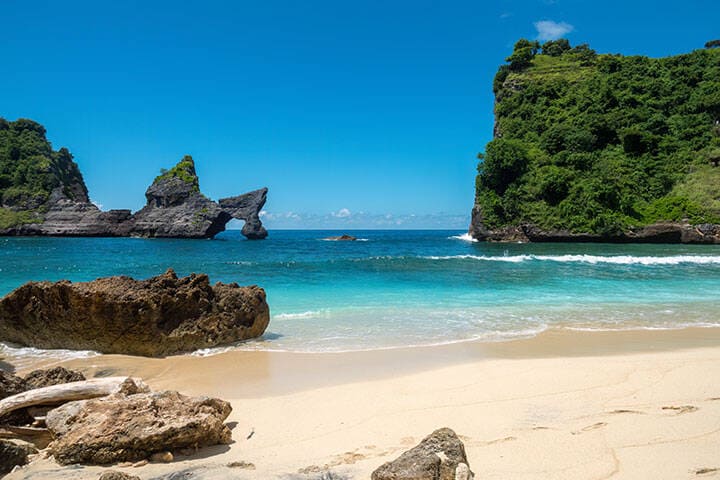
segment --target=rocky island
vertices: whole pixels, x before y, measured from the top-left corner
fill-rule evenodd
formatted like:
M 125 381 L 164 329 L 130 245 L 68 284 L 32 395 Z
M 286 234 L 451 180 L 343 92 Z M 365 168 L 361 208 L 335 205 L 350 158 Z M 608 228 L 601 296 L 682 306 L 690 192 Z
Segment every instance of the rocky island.
M 46 138 L 44 126 L 24 118 L 10 123 L 0 117 L 0 235 L 81 236 L 103 237 L 122 236 L 188 238 L 211 238 L 224 230 L 227 223 L 233 218 L 245 221 L 242 233 L 249 239 L 263 239 L 268 234 L 258 216 L 267 199 L 267 187 L 238 196 L 212 201 L 201 193 L 193 159 L 187 155 L 174 167 L 158 176 L 146 191 L 147 205 L 134 214 L 129 210 L 117 210 L 103 211 L 91 202 L 81 173 L 68 149 L 53 150 Z
M 720 49 L 710 47 L 682 55 L 660 58 L 599 54 L 586 45 L 571 46 L 566 39 L 544 43 L 520 40 L 495 77 L 493 88 L 496 95 L 494 137 L 479 156 L 475 203 L 469 232 L 475 239 L 493 241 L 580 242 L 720 243 L 720 68 Z

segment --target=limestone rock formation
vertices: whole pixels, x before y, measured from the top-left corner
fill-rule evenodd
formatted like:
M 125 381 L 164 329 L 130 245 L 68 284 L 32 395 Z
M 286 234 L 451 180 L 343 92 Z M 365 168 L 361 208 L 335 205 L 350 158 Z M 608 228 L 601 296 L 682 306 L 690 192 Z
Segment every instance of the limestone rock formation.
M 473 474 L 470 470 L 463 444 L 452 429 L 443 428 L 435 431 L 424 439 L 415 447 L 407 451 L 395 460 L 384 464 L 372 473 L 371 480 L 456 480 L 460 478 L 469 480 L 473 478 Z
M 262 239 L 267 237 L 267 231 L 262 225 L 259 214 L 266 202 L 268 189 L 263 188 L 238 196 L 226 198 L 219 200 L 220 207 L 234 218 L 246 221 L 241 233 L 249 239 Z
M 162 356 L 225 344 L 256 337 L 263 334 L 269 322 L 269 311 L 264 290 L 256 286 L 241 287 L 234 283 L 211 286 L 207 275 L 197 273 L 180 279 L 171 269 L 164 274 L 144 281 L 124 276 L 101 278 L 91 282 L 30 282 L 18 288 L 0 300 L 0 340 L 41 348 L 89 349 L 103 352 L 150 356 Z
M 92 236 L 97 237 L 122 236 L 192 238 L 211 238 L 225 229 L 227 222 L 234 218 L 246 221 L 243 232 L 248 239 L 264 239 L 267 235 L 260 220 L 259 213 L 266 200 L 267 188 L 223 200 L 226 207 L 207 198 L 201 193 L 193 159 L 187 155 L 174 167 L 158 176 L 146 191 L 147 206 L 134 214 L 129 210 L 102 211 L 91 202 L 80 169 L 67 149 L 53 150 L 45 135 L 45 129 L 38 123 L 25 119 L 9 122 L 0 117 L 0 235 Z
M 172 169 L 156 178 L 147 190 L 145 195 L 147 200 L 146 206 L 134 215 L 131 234 L 136 236 L 154 237 L 210 238 L 225 229 L 225 224 L 233 217 L 215 202 L 211 201 L 200 192 L 198 179 L 192 158 L 187 156 Z
M 48 446 L 57 461 L 63 464 L 81 463 L 86 464 L 107 464 L 116 462 L 144 460 L 156 452 L 231 443 L 231 432 L 224 422 L 232 410 L 229 403 L 219 399 L 203 397 L 188 397 L 172 391 L 126 395 L 113 395 L 99 399 L 71 402 L 48 412 L 46 422 L 55 440 Z

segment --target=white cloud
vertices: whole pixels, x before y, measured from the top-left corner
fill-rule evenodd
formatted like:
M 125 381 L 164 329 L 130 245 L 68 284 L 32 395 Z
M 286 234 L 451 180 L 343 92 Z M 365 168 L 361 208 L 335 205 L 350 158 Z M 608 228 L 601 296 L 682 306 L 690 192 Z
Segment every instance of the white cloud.
M 270 229 L 298 228 L 303 229 L 338 229 L 411 228 L 435 228 L 462 229 L 466 228 L 470 221 L 469 214 L 454 214 L 446 213 L 424 214 L 403 214 L 352 212 L 346 208 L 327 213 L 273 212 L 265 211 L 262 220 L 266 227 Z M 239 228 L 240 223 L 229 228 Z
M 351 214 L 350 210 L 346 208 L 343 208 L 336 212 L 333 212 L 331 215 L 338 218 L 345 218 L 351 216 Z
M 95 205 L 98 209 L 102 210 L 103 208 L 103 204 L 95 200 L 91 199 L 90 198 L 90 202 Z
M 263 217 L 264 217 L 269 213 L 265 210 L 261 210 L 258 215 L 258 216 L 262 218 Z
M 574 30 L 574 26 L 565 22 L 557 22 L 549 20 L 544 20 L 533 23 L 538 33 L 538 40 L 546 41 L 558 39 L 571 32 Z

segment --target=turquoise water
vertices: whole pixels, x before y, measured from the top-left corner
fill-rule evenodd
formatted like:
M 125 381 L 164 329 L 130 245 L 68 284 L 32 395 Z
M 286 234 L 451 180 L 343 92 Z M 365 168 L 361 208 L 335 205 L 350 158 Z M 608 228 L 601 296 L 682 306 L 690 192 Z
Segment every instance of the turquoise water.
M 361 242 L 323 242 L 323 237 L 344 233 L 335 231 L 272 231 L 267 241 L 246 241 L 237 231 L 229 231 L 212 240 L 53 238 L 0 238 L 0 294 L 5 294 L 28 280 L 89 280 L 102 276 L 125 274 L 141 279 L 162 273 L 170 266 L 181 276 L 194 272 L 208 272 L 212 281 L 258 284 L 266 289 L 273 319 L 264 338 L 244 343 L 233 348 L 316 352 L 361 350 L 450 343 L 471 340 L 495 341 L 534 335 L 549 328 L 593 329 L 678 328 L 691 325 L 720 327 L 720 247 L 672 245 L 536 244 L 486 244 L 463 240 L 459 231 L 355 231 Z

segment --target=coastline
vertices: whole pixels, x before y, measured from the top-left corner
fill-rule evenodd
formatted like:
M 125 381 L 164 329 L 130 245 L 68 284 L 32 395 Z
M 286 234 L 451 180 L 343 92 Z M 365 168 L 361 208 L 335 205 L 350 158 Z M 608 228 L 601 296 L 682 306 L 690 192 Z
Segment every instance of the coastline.
M 232 402 L 233 445 L 213 448 L 189 457 L 179 456 L 175 462 L 122 470 L 145 479 L 190 468 L 195 470 L 199 478 L 318 478 L 325 470 L 353 478 L 366 478 L 381 464 L 398 456 L 436 428 L 449 426 L 461 435 L 477 478 L 491 479 L 698 478 L 696 473 L 720 467 L 716 453 L 720 431 L 720 328 L 690 328 L 681 330 L 609 332 L 550 331 L 531 339 L 490 344 L 470 343 L 427 348 L 336 354 L 295 354 L 272 352 L 230 352 L 209 357 L 188 356 L 153 359 L 108 355 L 62 362 L 65 367 L 80 369 L 91 376 L 99 371 L 142 376 L 153 389 L 176 389 L 184 393 L 219 396 Z M 42 478 L 96 478 L 103 467 L 84 467 L 70 471 L 44 459 L 6 478 Z M 252 462 L 255 471 L 226 467 L 229 462 Z

